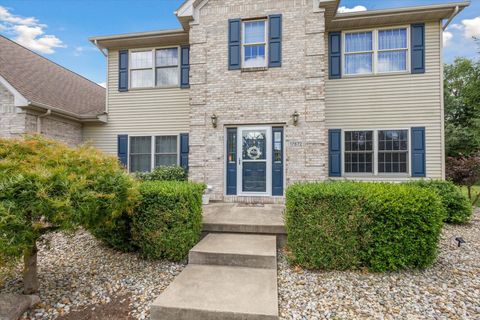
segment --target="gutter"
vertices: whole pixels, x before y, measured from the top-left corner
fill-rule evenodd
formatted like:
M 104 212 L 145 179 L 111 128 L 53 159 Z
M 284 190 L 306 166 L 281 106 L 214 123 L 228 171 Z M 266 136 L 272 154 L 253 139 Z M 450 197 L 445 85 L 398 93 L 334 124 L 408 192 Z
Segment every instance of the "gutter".
M 55 115 L 72 120 L 83 123 L 90 122 L 94 122 L 107 123 L 106 114 L 105 112 L 101 114 L 94 114 L 80 115 L 70 112 L 66 111 L 40 103 L 28 101 L 27 106 L 22 108 L 28 108 L 36 110 L 42 110 L 46 113 L 38 117 L 45 117 L 51 115 Z
M 444 25 L 442 29 L 443 29 L 444 32 L 446 29 L 455 17 L 459 14 L 460 10 L 459 6 L 456 6 L 452 14 Z

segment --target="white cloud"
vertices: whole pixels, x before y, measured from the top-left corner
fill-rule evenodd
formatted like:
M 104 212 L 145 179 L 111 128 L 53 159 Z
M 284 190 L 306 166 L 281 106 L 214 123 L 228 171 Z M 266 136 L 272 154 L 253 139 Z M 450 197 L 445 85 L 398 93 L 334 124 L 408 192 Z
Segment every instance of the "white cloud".
M 468 19 L 462 20 L 462 22 L 464 29 L 464 36 L 468 38 L 476 37 L 480 37 L 480 17 L 477 17 L 473 19 Z
M 339 7 L 338 10 L 339 13 L 347 13 L 356 12 L 367 11 L 367 9 L 366 7 L 361 5 L 358 5 L 352 8 L 349 8 L 345 6 Z
M 453 37 L 453 34 L 451 32 L 447 31 L 446 31 L 444 32 L 443 33 L 443 43 L 444 47 L 445 47 L 449 46 L 451 41 Z
M 95 47 L 91 46 L 76 46 L 73 53 L 76 56 L 80 56 L 87 51 L 95 51 L 96 49 Z
M 99 85 L 105 88 L 106 88 L 106 82 L 102 82 L 100 83 L 96 83 Z
M 62 48 L 66 47 L 60 39 L 53 35 L 45 34 L 44 30 L 48 25 L 38 23 L 40 22 L 34 17 L 23 17 L 11 14 L 5 7 L 0 6 L 0 30 L 12 35 L 14 41 L 32 50 L 45 54 L 50 54 L 55 52 L 54 48 Z

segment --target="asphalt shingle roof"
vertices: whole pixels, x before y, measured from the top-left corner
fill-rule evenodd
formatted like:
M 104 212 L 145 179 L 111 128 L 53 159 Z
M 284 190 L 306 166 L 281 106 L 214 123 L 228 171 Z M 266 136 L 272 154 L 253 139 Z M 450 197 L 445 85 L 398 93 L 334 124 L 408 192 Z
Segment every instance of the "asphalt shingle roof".
M 79 115 L 96 115 L 105 112 L 106 94 L 106 89 L 91 81 L 63 67 L 0 35 L 0 75 L 28 100 L 34 104 L 38 103 Z

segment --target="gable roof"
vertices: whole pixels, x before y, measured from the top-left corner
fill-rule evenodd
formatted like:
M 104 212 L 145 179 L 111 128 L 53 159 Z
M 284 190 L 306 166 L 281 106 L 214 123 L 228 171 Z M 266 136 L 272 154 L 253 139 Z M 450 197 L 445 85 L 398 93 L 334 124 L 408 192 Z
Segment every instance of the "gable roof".
M 0 35 L 0 75 L 17 91 L 27 100 L 29 105 L 45 108 L 50 108 L 70 114 L 79 118 L 86 116 L 92 116 L 105 113 L 106 97 L 106 89 L 91 81 L 39 55 L 7 38 Z

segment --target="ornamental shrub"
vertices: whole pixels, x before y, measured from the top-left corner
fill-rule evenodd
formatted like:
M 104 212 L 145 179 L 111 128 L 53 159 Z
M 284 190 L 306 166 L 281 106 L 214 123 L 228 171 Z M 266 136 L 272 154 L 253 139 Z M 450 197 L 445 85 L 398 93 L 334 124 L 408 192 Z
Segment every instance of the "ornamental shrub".
M 187 181 L 187 174 L 185 170 L 180 166 L 161 166 L 155 168 L 152 172 L 138 173 L 136 174 L 137 178 L 143 181 Z
M 199 241 L 202 225 L 202 195 L 206 185 L 188 182 L 168 181 L 148 181 L 140 184 L 140 202 L 132 218 L 132 235 L 134 242 L 144 257 L 154 259 L 162 258 L 175 261 L 180 261 L 186 258 L 188 251 Z
M 290 251 L 289 259 L 293 263 L 309 268 L 335 270 L 367 268 L 372 271 L 393 271 L 410 268 L 423 268 L 431 264 L 436 259 L 438 243 L 445 213 L 440 197 L 433 190 L 413 185 L 380 183 L 326 182 L 297 184 L 289 187 L 286 194 L 286 216 L 287 244 Z
M 407 183 L 426 188 L 430 188 L 435 191 L 441 198 L 446 214 L 445 222 L 456 224 L 467 223 L 470 219 L 473 213 L 472 206 L 466 195 L 464 195 L 458 187 L 453 183 L 449 181 L 435 180 L 418 180 L 420 181 L 409 182 Z
M 38 291 L 39 285 L 37 275 L 37 240 L 44 234 L 57 230 L 73 230 L 80 226 L 91 228 L 121 214 L 132 210 L 137 194 L 134 180 L 120 166 L 116 157 L 104 155 L 99 151 L 87 146 L 72 148 L 62 143 L 37 136 L 28 136 L 23 139 L 12 139 L 0 138 L 0 265 L 19 257 L 24 256 L 24 292 L 28 294 Z
M 91 233 L 97 238 L 110 247 L 117 250 L 125 252 L 130 252 L 135 251 L 138 249 L 133 242 L 131 233 L 132 213 L 123 212 L 123 213 L 119 215 L 105 221 L 101 224 L 97 225 L 90 229 Z

